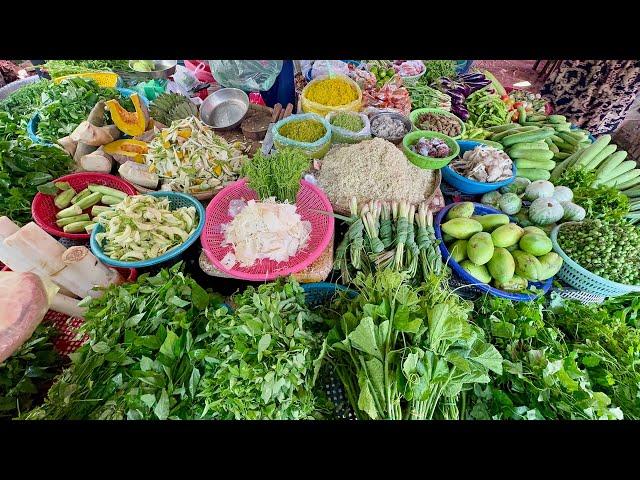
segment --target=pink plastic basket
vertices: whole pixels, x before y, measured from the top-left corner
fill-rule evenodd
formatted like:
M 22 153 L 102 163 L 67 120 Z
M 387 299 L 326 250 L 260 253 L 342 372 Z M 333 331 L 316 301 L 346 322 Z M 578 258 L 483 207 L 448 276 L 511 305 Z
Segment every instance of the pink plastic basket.
M 307 247 L 286 262 L 277 262 L 269 260 L 261 260 L 251 267 L 247 268 L 236 265 L 230 269 L 222 265 L 221 261 L 228 252 L 232 250 L 232 246 L 221 246 L 224 240 L 222 225 L 231 222 L 232 218 L 228 215 L 229 204 L 233 199 L 258 200 L 258 195 L 248 187 L 246 178 L 230 184 L 218 193 L 207 207 L 205 224 L 201 238 L 203 249 L 211 262 L 217 269 L 236 278 L 254 281 L 267 281 L 301 271 L 316 260 L 323 252 L 331 240 L 334 229 L 334 216 L 321 213 L 319 211 L 334 213 L 329 200 L 321 190 L 306 181 L 301 180 L 301 186 L 296 199 L 297 210 L 303 220 L 308 220 L 312 227 L 311 236 Z
M 46 195 L 39 192 L 35 196 L 32 203 L 32 216 L 36 224 L 48 233 L 57 237 L 63 237 L 76 240 L 88 240 L 91 235 L 84 233 L 66 233 L 56 223 L 56 215 L 59 210 L 54 203 L 54 196 L 50 195 Z M 119 177 L 108 174 L 89 172 L 81 172 L 64 176 L 55 180 L 55 182 L 68 182 L 73 189 L 78 193 L 84 189 L 90 184 L 100 185 L 105 186 L 119 190 L 129 195 L 138 195 L 137 190 L 128 182 Z M 84 210 L 87 214 L 91 209 Z

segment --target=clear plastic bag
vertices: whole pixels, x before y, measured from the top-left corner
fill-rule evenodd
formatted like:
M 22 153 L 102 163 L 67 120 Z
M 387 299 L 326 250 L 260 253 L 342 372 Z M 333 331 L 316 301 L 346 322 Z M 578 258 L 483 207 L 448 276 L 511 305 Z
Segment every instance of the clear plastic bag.
M 292 115 L 277 122 L 273 127 L 273 136 L 274 144 L 277 149 L 289 146 L 300 148 L 309 158 L 320 158 L 324 156 L 331 146 L 331 141 L 332 133 L 331 126 L 325 118 L 313 113 Z M 301 121 L 303 120 L 315 120 L 321 123 L 325 128 L 326 132 L 321 138 L 314 142 L 310 143 L 302 142 L 290 139 L 284 136 L 279 133 L 280 128 L 290 122 L 295 121 Z
M 349 71 L 349 67 L 347 63 L 340 60 L 317 60 L 305 68 L 303 66 L 303 73 L 306 78 L 313 80 L 319 76 L 339 74 L 348 75 Z
M 311 86 L 330 77 L 327 76 L 319 76 L 307 84 L 301 94 L 301 107 L 303 112 L 308 113 L 315 113 L 323 116 L 332 111 L 350 111 L 359 112 L 362 108 L 362 91 L 356 82 L 344 75 L 336 75 L 332 78 L 340 79 L 353 86 L 357 94 L 357 98 L 351 102 L 344 105 L 338 105 L 334 106 L 324 105 L 310 100 L 305 96 Z
M 211 71 L 216 81 L 222 86 L 227 87 L 239 88 L 245 91 L 267 91 L 272 87 L 281 71 L 283 64 L 283 60 L 209 60 Z
M 371 138 L 370 123 L 368 116 L 362 113 L 357 112 L 349 113 L 358 116 L 362 119 L 364 126 L 360 131 L 356 132 L 345 129 L 332 124 L 333 117 L 340 113 L 348 113 L 346 112 L 329 112 L 325 117 L 331 125 L 332 133 L 332 143 L 356 143 Z

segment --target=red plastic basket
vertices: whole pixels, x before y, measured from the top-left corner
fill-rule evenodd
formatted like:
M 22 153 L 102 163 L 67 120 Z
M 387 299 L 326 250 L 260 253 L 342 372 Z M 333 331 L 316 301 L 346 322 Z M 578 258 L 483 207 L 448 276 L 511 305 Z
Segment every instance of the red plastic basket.
M 32 204 L 32 216 L 36 224 L 50 234 L 57 237 L 63 237 L 78 240 L 88 240 L 91 234 L 83 233 L 66 233 L 61 228 L 56 225 L 56 214 L 59 210 L 54 203 L 54 196 L 37 193 L 34 198 Z M 97 184 L 113 188 L 124 192 L 129 195 L 138 195 L 137 190 L 128 182 L 119 177 L 113 175 L 107 174 L 88 172 L 80 172 L 61 177 L 54 182 L 62 181 L 67 182 L 78 192 L 84 189 L 90 184 Z M 84 213 L 88 213 L 91 209 L 84 210 Z
M 72 353 L 82 346 L 89 338 L 87 335 L 80 336 L 77 330 L 83 324 L 84 319 L 77 317 L 72 317 L 56 311 L 50 310 L 44 315 L 43 322 L 48 322 L 53 323 L 57 333 L 53 341 L 55 349 L 62 355 L 68 355 Z M 137 273 L 136 269 L 126 269 L 116 268 L 122 275 L 127 277 L 127 282 L 134 282 L 137 278 Z M 0 270 L 5 271 L 11 271 L 5 266 Z
M 205 224 L 201 238 L 201 243 L 208 258 L 217 269 L 233 277 L 246 280 L 259 281 L 267 281 L 301 271 L 316 260 L 323 252 L 331 240 L 334 229 L 334 216 L 318 212 L 322 211 L 333 213 L 330 201 L 322 191 L 308 182 L 301 180 L 301 186 L 296 199 L 297 211 L 304 220 L 308 220 L 312 226 L 311 236 L 306 248 L 302 250 L 285 262 L 277 262 L 270 260 L 261 260 L 251 267 L 242 267 L 238 264 L 230 269 L 222 265 L 221 261 L 224 257 L 233 247 L 229 245 L 222 248 L 224 237 L 221 226 L 230 222 L 233 218 L 228 215 L 229 204 L 233 199 L 258 200 L 258 195 L 248 187 L 246 179 L 242 179 L 228 185 L 216 195 L 207 207 Z

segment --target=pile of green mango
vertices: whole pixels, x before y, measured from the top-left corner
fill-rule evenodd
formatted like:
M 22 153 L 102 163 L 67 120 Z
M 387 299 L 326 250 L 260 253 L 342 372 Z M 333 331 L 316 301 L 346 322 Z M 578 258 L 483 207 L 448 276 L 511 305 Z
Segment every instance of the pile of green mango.
M 480 282 L 487 284 L 491 283 L 496 288 L 510 292 L 518 292 L 527 289 L 529 281 L 544 281 L 554 276 L 562 266 L 562 258 L 552 250 L 552 242 L 543 230 L 534 226 L 523 228 L 510 221 L 508 215 L 501 214 L 474 215 L 475 208 L 473 202 L 462 202 L 454 205 L 447 213 L 446 222 L 441 224 L 443 239 L 453 260 Z

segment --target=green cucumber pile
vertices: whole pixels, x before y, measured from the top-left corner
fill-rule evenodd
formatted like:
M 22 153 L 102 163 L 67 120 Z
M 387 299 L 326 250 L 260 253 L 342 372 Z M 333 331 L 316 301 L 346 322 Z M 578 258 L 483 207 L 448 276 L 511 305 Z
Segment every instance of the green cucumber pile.
M 624 222 L 616 223 L 597 220 L 588 220 L 580 223 L 571 223 L 561 226 L 558 235 L 558 243 L 566 255 L 590 272 L 608 280 L 628 285 L 640 285 L 640 231 L 637 227 Z

